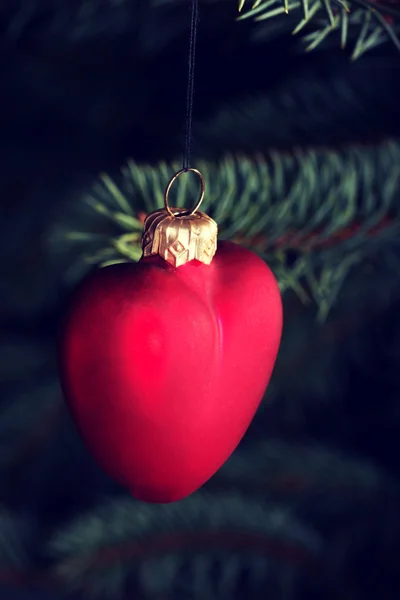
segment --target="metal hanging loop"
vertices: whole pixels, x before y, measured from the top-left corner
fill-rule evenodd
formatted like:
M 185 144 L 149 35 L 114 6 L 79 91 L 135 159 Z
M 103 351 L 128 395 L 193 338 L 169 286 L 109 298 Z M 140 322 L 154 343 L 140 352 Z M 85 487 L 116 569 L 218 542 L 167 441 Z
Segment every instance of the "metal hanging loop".
M 165 208 L 169 215 L 173 217 L 177 215 L 174 213 L 169 204 L 169 195 L 171 188 L 173 184 L 179 176 L 183 173 L 192 172 L 196 174 L 200 179 L 201 187 L 199 199 L 191 211 L 184 213 L 188 215 L 193 215 L 196 213 L 203 201 L 205 193 L 205 180 L 203 176 L 200 171 L 194 168 L 184 168 L 177 172 L 171 179 L 167 187 L 164 194 L 164 202 Z

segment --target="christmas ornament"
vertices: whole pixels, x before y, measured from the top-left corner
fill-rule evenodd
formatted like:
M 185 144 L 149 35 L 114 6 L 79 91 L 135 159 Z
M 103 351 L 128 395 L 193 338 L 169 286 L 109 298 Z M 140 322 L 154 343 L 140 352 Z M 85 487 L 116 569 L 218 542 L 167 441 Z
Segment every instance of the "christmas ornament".
M 164 208 L 146 216 L 142 239 L 143 256 L 139 262 L 109 266 L 94 272 L 77 293 L 66 322 L 61 349 L 61 376 L 67 400 L 76 423 L 90 451 L 107 473 L 124 486 L 137 498 L 149 502 L 172 502 L 188 496 L 209 479 L 232 453 L 247 429 L 259 405 L 271 375 L 279 346 L 282 324 L 282 310 L 279 290 L 271 271 L 259 257 L 238 245 L 226 242 L 217 246 L 217 224 L 207 215 L 198 211 L 204 197 L 205 183 L 202 174 L 189 166 L 194 81 L 193 76 L 198 0 L 192 0 L 185 148 L 183 167 L 171 180 L 165 192 Z M 188 170 L 197 173 L 201 183 L 200 198 L 191 211 L 169 207 L 169 192 L 175 180 Z
M 113 265 L 98 270 L 84 282 L 76 295 L 66 322 L 61 352 L 61 372 L 66 398 L 76 423 L 90 451 L 107 473 L 127 488 L 136 498 L 150 502 L 169 502 L 178 500 L 194 492 L 214 474 L 236 448 L 255 414 L 270 378 L 279 346 L 282 324 L 282 310 L 279 290 L 273 274 L 263 261 L 249 250 L 229 242 L 217 243 L 217 225 L 209 216 L 197 211 L 204 193 L 204 180 L 196 169 L 187 169 L 199 174 L 202 184 L 200 200 L 192 212 L 170 207 L 168 201 L 169 185 L 165 195 L 165 208 L 149 215 L 145 222 L 142 242 L 143 256 L 139 262 Z

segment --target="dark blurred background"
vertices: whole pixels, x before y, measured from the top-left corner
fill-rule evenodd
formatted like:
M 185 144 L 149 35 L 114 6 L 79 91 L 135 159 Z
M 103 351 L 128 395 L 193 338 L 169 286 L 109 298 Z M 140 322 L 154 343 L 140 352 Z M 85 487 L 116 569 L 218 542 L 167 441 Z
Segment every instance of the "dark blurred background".
M 397 238 L 400 162 L 394 161 L 390 206 L 384 206 L 374 175 L 375 158 L 370 159 L 377 207 L 369 208 L 368 216 L 390 219 L 390 233 L 360 243 L 357 264 L 349 271 L 326 318 L 320 321 L 315 301 L 307 304 L 292 290 L 284 291 L 285 331 L 278 362 L 264 402 L 242 444 L 227 464 L 204 488 L 186 500 L 166 507 L 137 503 L 103 474 L 83 447 L 67 414 L 58 382 L 56 356 L 58 325 L 79 276 L 67 277 L 70 265 L 80 260 L 79 247 L 54 242 L 54 232 L 67 223 L 80 230 L 79 203 L 102 171 L 114 178 L 127 158 L 152 165 L 181 158 L 186 92 L 189 2 L 182 0 L 5 0 L 0 7 L 1 110 L 0 115 L 1 261 L 0 300 L 0 599 L 26 600 L 81 599 L 140 600 L 245 598 L 268 599 L 397 600 L 400 594 L 399 437 L 400 427 L 400 288 Z M 400 128 L 400 56 L 388 41 L 352 62 L 349 51 L 340 50 L 338 36 L 307 54 L 291 31 L 301 16 L 281 16 L 260 24 L 251 19 L 238 22 L 235 0 L 204 0 L 201 4 L 197 58 L 193 152 L 196 158 L 215 164 L 227 155 L 275 155 L 278 162 L 294 151 L 333 153 L 337 160 L 349 150 L 391 162 L 387 144 L 398 151 Z M 340 247 L 341 261 L 346 258 L 347 247 Z M 335 273 L 335 249 L 329 256 Z M 361 211 L 356 226 L 364 225 Z

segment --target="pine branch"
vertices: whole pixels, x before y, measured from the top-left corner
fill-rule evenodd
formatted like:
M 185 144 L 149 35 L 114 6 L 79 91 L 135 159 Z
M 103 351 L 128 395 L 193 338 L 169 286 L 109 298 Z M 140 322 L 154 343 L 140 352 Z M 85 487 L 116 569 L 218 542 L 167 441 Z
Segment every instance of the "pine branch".
M 322 535 L 324 542 L 323 556 L 328 568 L 322 567 L 324 582 L 315 597 L 341 598 L 351 591 L 354 598 L 365 598 L 371 590 L 364 577 L 366 564 L 375 564 L 378 584 L 375 590 L 379 589 L 384 597 L 390 597 L 391 589 L 397 589 L 396 575 L 391 576 L 387 566 L 400 549 L 398 540 L 399 530 L 396 516 L 400 493 L 398 481 L 381 471 L 377 466 L 367 461 L 357 460 L 314 443 L 306 445 L 289 444 L 278 440 L 272 440 L 250 445 L 247 450 L 237 451 L 214 479 L 217 488 L 222 478 L 222 489 L 240 490 L 255 497 L 270 497 L 291 509 L 293 515 Z
M 310 51 L 320 46 L 326 39 L 334 34 L 340 39 L 340 45 L 342 49 L 346 47 L 349 38 L 353 39 L 353 49 L 351 57 L 354 61 L 368 51 L 389 40 L 400 51 L 400 41 L 398 35 L 400 31 L 400 10 L 392 4 L 378 1 L 360 0 L 302 0 L 289 2 L 289 0 L 255 0 L 252 5 L 244 0 L 239 0 L 239 11 L 250 5 L 249 10 L 240 16 L 237 20 L 254 19 L 259 22 L 264 22 L 281 15 L 301 12 L 302 18 L 293 29 L 293 35 L 311 28 L 311 32 L 307 33 L 302 38 L 306 45 L 306 51 Z
M 171 9 L 182 9 L 183 0 L 153 0 L 144 7 L 138 2 L 132 4 L 126 0 L 115 2 L 108 0 L 71 0 L 67 3 L 60 3 L 55 0 L 20 0 L 16 2 L 3 2 L 0 11 L 0 19 L 5 25 L 6 39 L 16 43 L 28 35 L 36 38 L 45 35 L 48 41 L 78 44 L 101 40 L 105 42 L 113 38 L 129 35 L 140 21 L 142 27 L 136 41 L 145 50 L 160 51 L 177 35 L 186 29 L 184 21 L 177 17 L 170 19 Z M 253 18 L 261 23 L 279 16 L 284 29 L 288 18 L 294 34 L 306 31 L 304 38 L 307 50 L 313 50 L 333 34 L 344 49 L 349 38 L 353 44 L 353 59 L 358 58 L 367 51 L 389 40 L 400 50 L 400 43 L 397 36 L 400 22 L 400 10 L 390 2 L 362 0 L 284 0 L 246 1 L 239 0 L 239 12 L 250 7 L 248 11 L 240 16 L 239 20 Z M 156 36 L 154 24 L 159 22 L 164 20 L 164 27 L 158 27 Z M 151 15 L 152 23 L 150 27 L 147 14 Z M 366 27 L 366 19 L 371 22 L 371 26 Z M 212 0 L 211 4 L 218 4 L 217 0 Z M 311 24 L 312 31 L 307 33 Z M 269 22 L 268 31 L 272 30 Z M 300 12 L 301 18 L 295 15 Z
M 95 598 L 119 597 L 122 590 L 148 597 L 158 594 L 166 598 L 186 597 L 203 598 L 259 598 L 266 589 L 275 591 L 274 597 L 299 598 L 299 589 L 318 589 L 318 598 L 334 576 L 338 594 L 331 597 L 339 599 L 346 589 L 355 589 L 349 566 L 356 565 L 374 530 L 380 532 L 375 541 L 377 550 L 386 558 L 397 546 L 388 526 L 397 511 L 399 491 L 391 479 L 370 463 L 348 459 L 316 444 L 310 447 L 293 445 L 272 439 L 238 451 L 206 487 L 213 492 L 203 490 L 178 503 L 162 506 L 146 505 L 127 498 L 110 501 L 79 517 L 57 532 L 49 544 L 48 552 L 55 562 L 54 574 L 65 589 L 83 591 Z M 362 586 L 358 584 L 356 598 L 362 598 Z M 316 580 L 315 567 L 323 579 Z
M 79 589 L 99 598 L 119 597 L 123 589 L 129 589 L 150 597 L 155 593 L 166 594 L 170 597 L 234 598 L 242 592 L 247 598 L 269 586 L 283 585 L 289 578 L 294 584 L 299 575 L 299 568 L 315 560 L 320 547 L 319 537 L 296 521 L 282 508 L 270 504 L 243 498 L 237 494 L 214 497 L 204 493 L 199 493 L 177 504 L 160 506 L 144 505 L 128 498 L 110 502 L 81 517 L 58 533 L 50 544 L 50 551 L 57 561 L 56 572 L 67 587 Z M 248 574 L 243 582 L 243 573 Z
M 388 142 L 378 148 L 354 147 L 341 152 L 321 151 L 297 151 L 291 154 L 272 153 L 255 159 L 228 157 L 217 165 L 201 161 L 197 163 L 209 185 L 203 209 L 219 223 L 221 239 L 230 239 L 251 248 L 268 261 L 278 278 L 282 293 L 292 288 L 305 303 L 312 299 L 317 303 L 320 318 L 325 319 L 337 297 L 343 282 L 352 268 L 385 244 L 395 244 L 398 233 L 398 210 L 400 146 L 397 142 Z M 79 202 L 78 224 L 71 225 L 69 232 L 58 230 L 54 235 L 54 242 L 77 243 L 77 252 L 86 254 L 86 266 L 93 264 L 102 265 L 139 259 L 142 224 L 145 215 L 163 205 L 163 192 L 166 182 L 179 165 L 140 166 L 129 161 L 117 183 L 105 176 L 96 184 L 92 193 Z M 177 184 L 177 205 L 190 205 L 195 201 L 197 190 L 188 176 Z

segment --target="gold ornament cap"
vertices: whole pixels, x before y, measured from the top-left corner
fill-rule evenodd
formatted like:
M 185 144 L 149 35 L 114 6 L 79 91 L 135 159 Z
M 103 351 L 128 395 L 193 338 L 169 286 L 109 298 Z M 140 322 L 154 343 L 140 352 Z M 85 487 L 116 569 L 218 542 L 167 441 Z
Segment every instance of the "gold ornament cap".
M 174 267 L 177 268 L 193 260 L 197 260 L 207 265 L 211 263 L 217 248 L 217 242 L 218 228 L 216 222 L 206 214 L 198 211 L 204 196 L 205 188 L 204 178 L 197 169 L 183 169 L 174 175 L 166 189 L 164 197 L 165 208 L 151 213 L 145 218 L 142 240 L 143 257 L 158 255 Z M 190 171 L 196 173 L 201 181 L 201 190 L 200 197 L 194 208 L 190 211 L 180 208 L 170 208 L 168 200 L 169 192 L 175 180 L 183 173 Z

